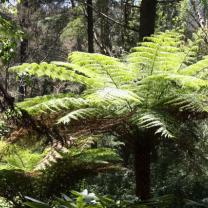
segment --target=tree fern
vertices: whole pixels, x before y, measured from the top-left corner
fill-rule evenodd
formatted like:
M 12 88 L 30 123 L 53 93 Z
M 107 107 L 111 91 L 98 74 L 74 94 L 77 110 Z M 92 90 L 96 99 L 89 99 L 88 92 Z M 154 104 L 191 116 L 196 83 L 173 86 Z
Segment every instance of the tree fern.
M 174 116 L 177 111 L 177 118 L 186 111 L 188 116 L 193 111 L 198 114 L 207 112 L 207 104 L 206 102 L 208 85 L 206 68 L 208 64 L 206 56 L 203 60 L 187 67 L 187 61 L 192 54 L 190 53 L 182 40 L 182 36 L 175 32 L 165 32 L 145 39 L 145 41 L 138 46 L 132 49 L 132 52 L 121 60 L 114 58 L 98 54 L 91 54 L 79 52 L 75 52 L 69 55 L 68 62 L 58 62 L 34 64 L 24 64 L 20 66 L 12 67 L 11 71 L 19 73 L 26 73 L 37 76 L 47 76 L 53 79 L 68 80 L 82 83 L 87 86 L 85 92 L 79 97 L 68 95 L 61 97 L 57 96 L 48 98 L 44 97 L 42 101 L 41 98 L 37 98 L 29 99 L 18 105 L 31 113 L 38 115 L 43 112 L 52 113 L 57 113 L 57 117 L 58 123 L 69 124 L 74 120 L 80 121 L 85 120 L 125 116 L 130 113 L 133 120 L 139 117 L 145 121 L 137 123 L 140 128 L 156 128 L 155 132 L 165 136 L 173 137 L 172 133 L 166 126 L 171 125 L 168 120 L 163 119 L 164 112 L 167 112 L 169 116 Z M 155 114 L 143 115 L 147 110 L 150 112 L 155 112 Z M 190 97 L 194 94 L 198 95 L 193 99 Z M 174 113 L 170 114 L 171 107 Z M 127 123 L 132 121 L 127 118 Z M 159 117 L 154 115 L 162 115 Z M 83 124 L 80 128 L 84 128 Z

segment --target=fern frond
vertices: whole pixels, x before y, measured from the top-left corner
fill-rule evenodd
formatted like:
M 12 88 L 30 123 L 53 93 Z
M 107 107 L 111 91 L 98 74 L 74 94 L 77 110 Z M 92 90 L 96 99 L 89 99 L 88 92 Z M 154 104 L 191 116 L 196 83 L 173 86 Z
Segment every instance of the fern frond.
M 41 153 L 32 151 L 28 149 L 24 149 L 21 147 L 17 145 L 1 141 L 0 144 L 0 161 L 1 165 L 0 169 L 17 169 L 27 171 L 32 171 L 42 158 L 44 156 Z
M 57 150 L 51 149 L 43 160 L 37 165 L 36 170 L 42 170 L 48 168 L 53 165 L 62 160 L 69 161 L 70 163 L 70 169 L 75 169 L 78 167 L 83 167 L 92 168 L 98 165 L 101 166 L 110 164 L 114 162 L 118 162 L 122 160 L 120 158 L 119 156 L 116 152 L 115 150 L 108 148 L 86 149 L 85 149 L 81 151 L 79 149 L 75 148 L 70 148 L 70 150 L 64 152 L 60 150 Z
M 71 120 L 79 120 L 80 118 L 82 119 L 86 119 L 92 117 L 98 116 L 100 112 L 99 113 L 98 109 L 94 108 L 86 108 L 82 109 L 79 109 L 71 112 L 66 115 L 58 120 L 58 124 L 61 123 L 66 124 L 70 123 Z
M 87 100 L 80 98 L 72 97 L 71 94 L 70 94 L 63 96 L 63 94 L 59 94 L 61 95 L 49 96 L 44 96 L 42 100 L 41 97 L 39 97 L 28 99 L 26 101 L 18 103 L 18 107 L 25 109 L 27 112 L 33 115 L 38 115 L 42 113 L 53 112 L 57 112 L 65 110 L 71 110 L 82 107 L 86 106 L 87 108 L 88 104 Z
M 142 113 L 142 114 L 132 118 L 134 123 L 139 126 L 146 129 L 152 128 L 155 129 L 155 134 L 159 134 L 164 137 L 170 138 L 174 138 L 174 132 L 171 131 L 171 127 L 170 129 L 172 123 L 169 121 L 171 121 L 168 117 L 167 115 L 162 117 L 161 114 L 151 111 L 153 112 L 148 112 Z
M 21 108 L 27 109 L 27 108 L 35 106 L 35 105 L 50 101 L 50 100 L 63 98 L 68 97 L 73 97 L 74 95 L 70 93 L 68 94 L 63 94 L 59 93 L 61 94 L 54 94 L 41 96 L 37 96 L 33 98 L 25 98 L 25 100 L 21 102 L 17 103 L 17 106 Z
M 25 73 L 39 77 L 46 76 L 50 77 L 52 79 L 56 79 L 68 81 L 74 81 L 79 82 L 85 85 L 89 88 L 93 89 L 97 89 L 105 87 L 121 87 L 134 78 L 135 76 L 126 66 L 125 64 L 114 58 L 98 54 L 90 54 L 79 52 L 73 52 L 69 57 L 71 63 L 57 62 L 47 63 L 43 62 L 39 64 L 34 63 L 30 64 L 23 64 L 19 66 L 10 67 L 10 71 L 15 72 L 20 74 Z
M 87 98 L 89 101 L 97 106 L 104 106 L 106 107 L 110 105 L 119 107 L 120 106 L 124 107 L 126 105 L 133 104 L 135 105 L 141 103 L 142 98 L 141 98 L 136 94 L 132 92 L 127 90 L 123 90 L 116 88 L 104 88 L 104 89 L 96 91 L 96 92 L 91 94 L 87 96 Z
M 202 79 L 207 79 L 208 75 L 208 56 L 206 56 L 200 61 L 198 61 L 198 62 L 187 67 L 180 71 L 181 74 L 184 75 L 195 76 Z
M 180 45 L 180 36 L 176 33 L 170 32 L 166 32 L 168 33 L 162 33 L 148 38 L 147 37 L 145 42 L 141 43 L 141 46 L 136 47 L 132 49 L 133 52 L 129 55 L 128 55 L 127 59 L 130 64 L 131 68 L 134 70 L 142 69 L 143 74 L 144 73 L 151 74 L 154 72 L 163 71 L 175 71 L 180 68 L 185 59 L 186 55 L 184 52 L 179 49 L 178 45 Z
M 126 66 L 124 63 L 123 63 L 118 59 L 111 57 L 99 54 L 93 54 L 77 52 L 73 52 L 73 53 L 69 55 L 69 61 L 76 66 L 83 67 L 84 67 L 83 73 L 85 73 L 90 76 L 95 77 L 97 81 L 102 82 L 105 84 L 103 87 L 119 87 L 119 88 L 127 82 L 133 80 L 135 74 L 130 71 Z
M 116 112 L 122 109 L 124 114 L 125 110 L 128 112 L 130 109 L 131 105 L 137 105 L 141 102 L 139 97 L 135 94 L 131 92 L 125 90 L 121 90 L 116 88 L 104 88 L 103 90 L 99 90 L 96 92 L 86 97 L 87 98 L 86 100 L 89 106 L 89 107 L 84 108 L 80 108 L 77 110 L 71 112 L 58 120 L 58 123 L 69 124 L 72 119 L 75 120 L 90 118 L 97 118 L 106 114 L 106 115 L 111 111 L 113 115 L 120 114 Z
M 35 63 L 28 64 L 30 63 L 25 63 L 19 66 L 14 66 L 10 68 L 10 71 L 13 72 L 20 74 L 25 74 L 25 73 L 31 76 L 42 77 L 48 77 L 52 79 L 55 79 L 63 81 L 75 81 L 86 84 L 86 85 L 89 84 L 85 81 L 87 81 L 86 77 L 80 74 L 76 73 L 75 72 L 72 67 L 69 69 L 62 66 L 58 66 L 54 64 L 50 63 L 43 62 L 39 64 Z
M 103 90 L 99 90 L 96 92 L 89 95 L 83 96 L 83 98 L 72 96 L 71 94 L 65 95 L 61 94 L 48 96 L 38 97 L 27 99 L 23 102 L 18 103 L 18 107 L 22 108 L 32 115 L 37 115 L 49 113 L 58 113 L 60 116 L 63 111 L 66 115 L 62 118 L 58 118 L 58 123 L 62 123 L 66 124 L 70 123 L 71 120 L 75 120 L 87 118 L 93 118 L 98 117 L 99 114 L 104 115 L 103 113 L 110 110 L 115 114 L 123 110 L 123 112 L 128 112 L 130 106 L 134 106 L 141 103 L 140 99 L 137 95 L 130 91 L 122 90 L 115 88 L 104 88 Z M 65 113 L 68 111 L 68 114 Z
M 183 94 L 181 95 L 179 94 L 175 96 L 167 102 L 164 104 L 166 105 L 174 107 L 178 107 L 179 109 L 179 111 L 186 111 L 196 113 L 206 113 L 204 112 L 208 113 L 208 109 L 207 96 L 202 93 L 192 93 L 188 94 Z
M 122 161 L 121 160 L 119 156 L 116 152 L 116 150 L 109 148 L 99 148 L 95 149 L 88 149 L 84 151 L 80 152 L 76 152 L 76 154 L 73 154 L 73 157 L 78 159 L 78 161 L 80 161 L 90 163 L 106 163 L 118 161 Z
M 162 74 L 157 74 L 149 76 L 145 78 L 139 83 L 144 84 L 146 84 L 147 85 L 153 81 L 156 83 L 157 82 L 158 82 L 159 86 L 162 81 L 168 81 L 173 84 L 173 87 L 175 84 L 175 87 L 180 87 L 184 89 L 188 89 L 199 90 L 203 88 L 208 86 L 208 81 L 192 76 L 184 75 L 173 73 L 164 73 Z

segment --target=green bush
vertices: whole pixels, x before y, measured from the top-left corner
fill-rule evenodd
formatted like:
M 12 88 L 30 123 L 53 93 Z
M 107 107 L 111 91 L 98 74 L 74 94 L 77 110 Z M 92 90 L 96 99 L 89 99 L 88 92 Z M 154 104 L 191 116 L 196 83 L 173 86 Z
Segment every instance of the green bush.
M 63 194 L 62 198 L 58 198 L 49 204 L 39 201 L 30 197 L 26 197 L 29 201 L 24 204 L 28 206 L 28 207 L 37 208 L 126 208 L 130 206 L 134 206 L 133 202 L 127 201 L 113 200 L 111 197 L 94 195 L 96 194 L 93 193 L 89 193 L 86 189 L 84 191 L 80 193 L 78 192 L 72 191 L 72 195 L 73 196 L 69 197 Z M 141 208 L 146 206 L 143 205 L 138 205 L 135 207 L 141 207 Z
M 12 208 L 12 203 L 11 203 L 7 201 L 3 198 L 0 198 L 0 208 Z

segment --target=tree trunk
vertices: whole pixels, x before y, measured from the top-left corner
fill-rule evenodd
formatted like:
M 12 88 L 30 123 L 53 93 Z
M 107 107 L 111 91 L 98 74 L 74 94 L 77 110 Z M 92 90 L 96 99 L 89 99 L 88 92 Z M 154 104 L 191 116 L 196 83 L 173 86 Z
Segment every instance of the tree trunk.
M 101 51 L 103 54 L 110 55 L 111 53 L 112 48 L 110 34 L 110 25 L 109 20 L 102 16 L 100 16 L 100 37 L 101 47 L 102 45 Z M 110 1 L 108 0 L 102 1 L 104 0 L 97 0 L 97 4 L 98 12 L 102 13 L 108 16 L 109 11 Z
M 4 109 L 4 104 L 1 102 L 5 102 L 7 106 L 13 109 L 14 107 L 14 99 L 10 94 L 9 95 L 7 91 L 1 83 L 0 84 L 0 96 L 1 96 L 5 99 L 2 101 L 0 101 L 0 112 L 2 112 L 6 109 Z
M 143 38 L 151 35 L 154 34 L 155 29 L 155 25 L 156 13 L 157 0 L 142 0 L 140 8 L 140 20 L 139 37 L 140 41 L 143 41 Z
M 71 0 L 71 4 L 72 8 L 75 8 L 75 1 L 73 0 Z
M 27 0 L 22 0 L 18 8 L 19 12 L 18 10 L 19 18 L 19 22 L 21 27 L 25 33 L 26 34 L 28 32 L 29 24 L 29 1 Z M 22 42 L 21 40 L 20 49 L 20 63 L 24 63 L 26 61 L 27 57 L 28 42 L 28 38 L 24 35 Z
M 20 63 L 24 63 L 26 61 L 27 57 L 28 42 L 28 39 L 24 37 L 22 41 L 21 40 L 20 49 Z
M 132 46 L 131 47 L 132 42 L 131 38 L 129 36 L 129 32 L 128 27 L 129 29 L 129 23 L 132 10 L 131 12 L 131 6 L 130 6 L 132 2 L 131 0 L 124 0 L 122 3 L 123 11 L 124 23 L 125 27 L 123 28 L 123 32 L 122 36 L 123 44 L 124 49 L 128 51 Z
M 93 20 L 93 9 L 92 0 L 87 0 L 87 14 L 88 30 L 87 28 L 88 36 L 88 52 L 90 53 L 94 53 L 94 38 L 93 23 L 94 23 Z
M 150 198 L 151 196 L 151 184 L 150 175 L 151 155 L 151 139 L 149 135 L 145 135 L 147 136 L 142 138 L 137 138 L 137 140 L 135 144 L 135 164 L 134 162 L 135 167 L 136 187 L 136 196 L 137 196 L 142 200 L 146 200 Z
M 22 0 L 18 6 L 19 23 L 21 27 L 25 33 L 23 39 L 20 44 L 20 63 L 22 63 L 26 62 L 28 55 L 28 49 L 29 41 L 27 35 L 29 27 L 29 0 Z M 26 91 L 26 89 L 24 81 L 24 77 L 22 76 L 19 81 L 19 90 L 18 88 L 19 93 L 18 100 L 20 101 L 24 100 L 25 95 Z

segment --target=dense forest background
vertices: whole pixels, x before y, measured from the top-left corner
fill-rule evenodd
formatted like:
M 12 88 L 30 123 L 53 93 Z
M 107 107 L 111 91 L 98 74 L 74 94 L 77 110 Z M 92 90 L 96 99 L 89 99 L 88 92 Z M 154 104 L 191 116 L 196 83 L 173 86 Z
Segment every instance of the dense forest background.
M 208 72 L 208 0 L 0 0 L 0 208 L 21 207 L 45 208 L 50 207 L 104 208 L 169 207 L 179 208 L 186 207 L 208 207 Z

